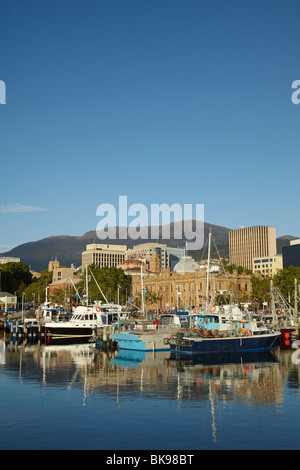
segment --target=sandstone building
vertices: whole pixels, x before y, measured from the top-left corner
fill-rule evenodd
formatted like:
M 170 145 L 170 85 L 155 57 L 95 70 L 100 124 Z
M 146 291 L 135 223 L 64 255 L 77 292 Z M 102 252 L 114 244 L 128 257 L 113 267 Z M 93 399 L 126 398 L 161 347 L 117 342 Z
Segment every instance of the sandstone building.
M 207 284 L 206 269 L 200 269 L 199 265 L 189 256 L 183 257 L 175 267 L 173 272 L 168 269 L 160 271 L 159 266 L 159 261 L 154 254 L 150 259 L 149 272 L 143 276 L 143 281 L 144 287 L 149 294 L 154 294 L 159 300 L 147 307 L 152 309 L 169 308 L 182 308 L 186 306 L 192 306 L 205 305 L 206 301 L 206 288 Z M 238 274 L 236 269 L 233 274 L 220 272 L 210 273 L 210 298 L 220 295 L 224 295 L 228 298 L 231 293 L 234 296 L 233 301 L 238 302 L 246 299 L 251 295 L 252 287 L 250 280 L 251 276 L 244 273 Z M 141 290 L 141 276 L 132 276 L 132 296 L 135 298 L 139 297 Z

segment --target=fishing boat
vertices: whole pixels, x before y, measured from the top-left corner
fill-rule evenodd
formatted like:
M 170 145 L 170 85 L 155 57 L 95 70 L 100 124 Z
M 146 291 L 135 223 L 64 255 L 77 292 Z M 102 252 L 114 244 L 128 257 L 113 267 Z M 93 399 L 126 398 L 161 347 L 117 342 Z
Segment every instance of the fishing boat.
M 102 301 L 95 301 L 93 305 L 89 305 L 89 296 L 88 287 L 89 285 L 88 266 L 86 266 L 86 281 L 85 290 L 86 294 L 81 298 L 74 284 L 77 296 L 81 303 L 82 304 L 76 307 L 71 317 L 68 321 L 55 321 L 45 322 L 42 327 L 42 330 L 45 335 L 49 337 L 63 338 L 78 337 L 90 337 L 94 335 L 95 331 L 116 323 L 119 322 L 122 312 L 121 305 L 109 303 L 91 270 L 90 272 L 102 296 L 107 303 L 103 305 Z
M 186 356 L 202 354 L 243 352 L 260 351 L 267 351 L 272 349 L 282 332 L 266 328 L 261 328 L 247 329 L 250 325 L 246 323 L 242 324 L 240 321 L 232 325 L 232 329 L 222 335 L 216 330 L 199 330 L 199 332 L 187 333 L 180 332 L 170 338 L 170 345 L 171 351 L 175 353 L 181 357 Z

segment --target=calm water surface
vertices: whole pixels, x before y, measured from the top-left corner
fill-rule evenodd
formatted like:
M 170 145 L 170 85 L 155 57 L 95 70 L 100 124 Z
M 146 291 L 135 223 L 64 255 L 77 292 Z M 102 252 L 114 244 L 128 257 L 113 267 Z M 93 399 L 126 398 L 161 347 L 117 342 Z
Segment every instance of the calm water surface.
M 274 354 L 261 354 L 230 358 L 216 357 L 196 362 L 175 360 L 167 353 L 147 354 L 144 358 L 134 354 L 117 354 L 113 357 L 98 351 L 90 344 L 57 345 L 17 345 L 0 337 L 0 404 L 1 410 L 0 433 L 0 449 L 41 449 L 162 450 L 245 449 L 300 449 L 300 400 L 299 385 L 300 369 L 297 351 L 276 349 Z

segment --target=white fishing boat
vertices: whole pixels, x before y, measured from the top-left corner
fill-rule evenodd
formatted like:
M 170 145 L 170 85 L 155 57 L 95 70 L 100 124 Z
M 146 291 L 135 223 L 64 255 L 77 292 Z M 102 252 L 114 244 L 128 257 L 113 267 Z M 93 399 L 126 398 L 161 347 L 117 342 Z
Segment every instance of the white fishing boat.
M 111 325 L 118 322 L 120 310 L 119 306 L 112 304 L 102 304 L 99 302 L 95 302 L 94 305 L 81 305 L 76 307 L 70 320 L 66 321 L 57 321 L 45 322 L 42 327 L 43 332 L 47 335 L 53 337 L 72 337 L 77 336 L 88 337 L 92 336 L 95 330 L 102 328 L 108 325 Z
M 88 337 L 92 336 L 94 332 L 109 325 L 112 325 L 120 320 L 122 309 L 120 305 L 108 303 L 106 298 L 96 280 L 95 281 L 103 297 L 107 303 L 103 305 L 101 301 L 95 301 L 93 305 L 89 305 L 88 282 L 88 267 L 86 267 L 86 294 L 84 297 L 82 304 L 76 307 L 71 317 L 68 321 L 55 321 L 45 322 L 42 327 L 44 334 L 49 337 Z M 78 298 L 80 298 L 79 294 L 74 285 Z

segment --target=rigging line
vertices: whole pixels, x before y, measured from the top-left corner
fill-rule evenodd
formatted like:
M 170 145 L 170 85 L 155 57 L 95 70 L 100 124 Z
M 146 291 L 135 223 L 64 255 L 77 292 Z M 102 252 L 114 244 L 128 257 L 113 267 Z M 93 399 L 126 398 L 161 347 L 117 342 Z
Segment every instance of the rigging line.
M 229 278 L 226 271 L 225 266 L 223 263 L 222 259 L 221 259 L 219 251 L 213 238 L 213 242 L 216 249 L 218 255 L 221 262 L 222 268 L 223 266 L 224 273 L 226 277 L 228 284 L 229 287 Z
M 100 292 L 105 300 L 107 304 L 109 303 L 107 299 L 99 285 L 91 269 L 89 267 L 88 269 L 92 275 L 93 278 Z
M 208 244 L 208 239 L 207 239 L 203 250 L 202 255 L 200 262 L 202 262 L 204 254 L 205 254 L 205 251 Z

